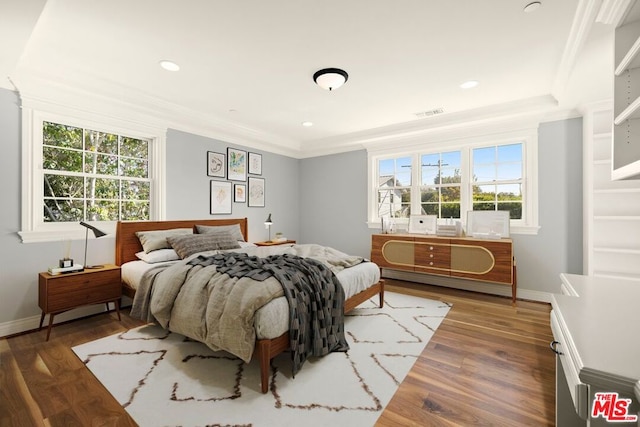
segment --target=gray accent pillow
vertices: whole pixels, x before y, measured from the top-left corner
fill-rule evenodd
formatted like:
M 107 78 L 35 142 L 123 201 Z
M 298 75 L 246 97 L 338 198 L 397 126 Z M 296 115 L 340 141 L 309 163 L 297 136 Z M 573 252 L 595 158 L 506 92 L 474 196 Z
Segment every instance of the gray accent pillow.
M 135 233 L 138 238 L 139 239 L 145 253 L 149 253 L 156 250 L 163 249 L 171 249 L 171 245 L 167 241 L 167 237 L 179 235 L 193 234 L 193 230 L 190 228 L 180 228 L 176 229 L 147 231 L 141 231 Z
M 196 233 L 201 234 L 207 234 L 213 232 L 226 231 L 230 233 L 237 241 L 245 241 L 244 237 L 239 224 L 234 224 L 232 225 L 217 226 L 195 225 Z
M 235 249 L 240 248 L 237 240 L 228 232 L 221 232 L 213 233 L 176 236 L 168 237 L 167 240 L 181 258 L 184 259 L 196 253 L 213 250 Z

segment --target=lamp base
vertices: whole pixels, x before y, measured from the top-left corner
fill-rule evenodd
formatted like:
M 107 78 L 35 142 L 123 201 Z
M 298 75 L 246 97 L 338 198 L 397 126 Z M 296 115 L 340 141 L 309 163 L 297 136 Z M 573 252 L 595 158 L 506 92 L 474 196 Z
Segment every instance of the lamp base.
M 85 265 L 84 268 L 87 269 L 99 269 L 104 267 L 104 265 L 88 265 L 90 266 Z

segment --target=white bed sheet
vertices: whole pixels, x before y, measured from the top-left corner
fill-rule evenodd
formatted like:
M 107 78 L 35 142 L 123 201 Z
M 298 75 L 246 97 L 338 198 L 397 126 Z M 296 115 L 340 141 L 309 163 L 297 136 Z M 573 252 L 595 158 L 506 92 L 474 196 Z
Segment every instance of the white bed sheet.
M 271 339 L 282 335 L 289 330 L 289 309 L 287 300 L 284 296 L 273 300 L 257 311 L 254 323 L 258 339 Z M 343 287 L 346 299 L 368 288 L 380 280 L 380 271 L 378 266 L 371 262 L 364 262 L 355 266 L 344 269 L 336 275 Z M 158 265 L 168 265 L 180 261 L 175 261 L 157 264 L 150 264 L 139 260 L 126 263 L 121 266 L 121 273 L 122 281 L 135 289 L 145 272 Z

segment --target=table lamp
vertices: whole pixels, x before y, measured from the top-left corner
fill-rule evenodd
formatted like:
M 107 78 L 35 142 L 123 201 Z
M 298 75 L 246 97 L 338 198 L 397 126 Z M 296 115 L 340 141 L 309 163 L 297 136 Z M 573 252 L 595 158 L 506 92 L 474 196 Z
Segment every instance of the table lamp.
M 108 233 L 106 233 L 91 225 L 81 221 L 79 225 L 86 227 L 85 239 L 84 258 L 84 265 L 83 263 L 85 269 L 91 269 L 102 268 L 104 265 L 94 265 L 90 266 L 86 265 L 87 257 L 88 235 L 88 231 L 91 230 L 96 238 L 104 237 Z
M 268 229 L 268 234 L 269 236 L 268 241 L 271 241 L 270 229 L 273 222 L 271 218 L 271 214 L 269 214 L 267 219 L 264 223 L 266 228 Z

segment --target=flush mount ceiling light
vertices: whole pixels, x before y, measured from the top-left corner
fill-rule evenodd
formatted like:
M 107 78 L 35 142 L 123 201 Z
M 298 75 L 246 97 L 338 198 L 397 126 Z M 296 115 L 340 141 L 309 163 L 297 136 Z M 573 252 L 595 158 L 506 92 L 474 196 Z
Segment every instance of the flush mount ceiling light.
M 313 126 L 313 123 L 309 121 L 304 121 L 300 124 L 304 127 L 309 127 Z
M 161 60 L 159 63 L 162 68 L 168 71 L 177 71 L 181 68 L 180 67 L 179 65 L 172 61 L 166 60 Z
M 344 84 L 348 79 L 348 74 L 344 70 L 336 68 L 328 68 L 317 71 L 313 76 L 313 79 L 316 84 L 324 89 L 331 91 L 338 88 Z
M 541 6 L 541 2 L 539 1 L 535 1 L 526 5 L 523 10 L 525 11 L 523 12 L 530 13 L 535 11 Z

